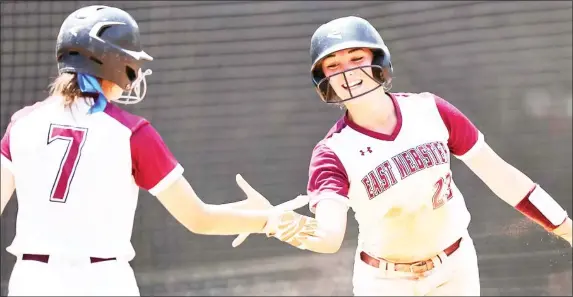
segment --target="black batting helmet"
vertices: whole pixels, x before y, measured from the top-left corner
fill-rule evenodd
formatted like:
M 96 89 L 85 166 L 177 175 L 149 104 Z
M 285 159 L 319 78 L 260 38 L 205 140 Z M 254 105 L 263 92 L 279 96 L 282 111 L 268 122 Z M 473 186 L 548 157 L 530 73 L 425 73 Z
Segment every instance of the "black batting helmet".
M 95 5 L 81 8 L 70 14 L 64 21 L 58 34 L 56 46 L 56 55 L 59 73 L 84 73 L 113 82 L 126 90 L 136 89 L 137 94 L 139 90 L 139 84 L 143 80 L 145 85 L 145 79 L 140 68 L 145 61 L 153 61 L 152 57 L 143 51 L 140 41 L 140 34 L 138 25 L 131 15 L 120 9 L 114 7 Z M 144 74 L 151 74 L 150 70 Z
M 329 55 L 340 50 L 352 48 L 368 48 L 372 50 L 373 54 L 372 68 L 375 80 L 379 81 L 381 86 L 386 86 L 390 83 L 392 71 L 391 57 L 388 49 L 377 30 L 366 20 L 362 18 L 353 16 L 338 18 L 320 26 L 314 33 L 311 39 L 310 53 L 312 62 L 311 71 L 312 80 L 322 100 L 328 103 L 336 103 L 341 101 L 335 93 L 328 90 L 328 79 L 323 72 L 321 66 L 322 60 Z M 348 100 L 356 98 L 351 96 Z

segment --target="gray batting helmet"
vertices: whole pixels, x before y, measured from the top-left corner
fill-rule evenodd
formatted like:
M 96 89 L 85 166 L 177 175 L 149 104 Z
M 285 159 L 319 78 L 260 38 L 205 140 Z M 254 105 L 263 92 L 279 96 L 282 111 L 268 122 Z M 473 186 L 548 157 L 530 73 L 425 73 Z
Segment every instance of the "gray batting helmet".
M 367 20 L 353 16 L 347 16 L 349 17 L 338 18 L 320 26 L 314 33 L 311 39 L 310 53 L 312 62 L 311 69 L 312 80 L 322 100 L 328 103 L 339 102 L 337 95 L 333 92 L 328 90 L 329 86 L 328 79 L 323 72 L 320 66 L 323 59 L 329 55 L 340 50 L 352 48 L 370 48 L 373 52 L 373 57 L 372 66 L 374 78 L 380 81 L 380 86 L 384 83 L 389 83 L 393 68 L 392 68 L 390 52 L 384 42 L 377 30 Z M 348 100 L 358 97 L 351 96 Z
M 141 67 L 145 61 L 153 61 L 152 57 L 143 51 L 140 41 L 140 34 L 138 25 L 131 15 L 120 9 L 113 7 L 97 5 L 80 8 L 66 18 L 61 27 L 57 38 L 56 51 L 59 73 L 84 73 L 110 81 L 131 92 L 124 99 L 139 102 L 145 94 L 145 88 L 139 95 L 141 81 L 146 89 L 145 76 L 151 74 L 150 69 L 142 74 Z M 133 90 L 138 97 L 129 96 Z

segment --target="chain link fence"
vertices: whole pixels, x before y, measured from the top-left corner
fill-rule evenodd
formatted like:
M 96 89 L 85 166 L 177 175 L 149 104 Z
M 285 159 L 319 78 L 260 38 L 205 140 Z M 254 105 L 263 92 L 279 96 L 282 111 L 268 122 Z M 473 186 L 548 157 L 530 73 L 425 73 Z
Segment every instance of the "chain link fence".
M 337 17 L 356 15 L 368 19 L 381 33 L 392 53 L 395 75 L 393 92 L 433 92 L 453 103 L 475 122 L 497 153 L 544 186 L 571 214 L 572 208 L 571 167 L 572 57 L 572 1 L 495 2 L 491 1 L 216 1 L 29 1 L 1 2 L 1 133 L 6 129 L 11 113 L 46 97 L 48 83 L 57 75 L 54 48 L 60 24 L 69 13 L 86 4 L 107 4 L 126 9 L 139 22 L 146 51 L 153 56 L 147 99 L 129 110 L 150 119 L 186 169 L 185 175 L 207 203 L 226 203 L 244 198 L 233 177 L 238 172 L 276 204 L 304 192 L 311 150 L 339 116 L 341 111 L 321 103 L 314 90 L 308 73 L 310 36 L 319 25 Z M 132 240 L 138 253 L 133 264 L 143 295 L 349 295 L 357 227 L 351 212 L 344 248 L 336 255 L 321 255 L 297 250 L 276 241 L 253 235 L 242 247 L 231 249 L 232 237 L 193 235 L 178 224 L 152 196 L 141 193 Z M 572 295 L 571 249 L 536 226 L 498 199 L 479 179 L 457 160 L 453 160 L 453 171 L 473 217 L 470 229 L 478 247 L 483 295 Z M 14 237 L 17 203 L 13 200 L 3 214 L 1 229 L 1 275 L 3 296 L 15 259 L 4 250 Z

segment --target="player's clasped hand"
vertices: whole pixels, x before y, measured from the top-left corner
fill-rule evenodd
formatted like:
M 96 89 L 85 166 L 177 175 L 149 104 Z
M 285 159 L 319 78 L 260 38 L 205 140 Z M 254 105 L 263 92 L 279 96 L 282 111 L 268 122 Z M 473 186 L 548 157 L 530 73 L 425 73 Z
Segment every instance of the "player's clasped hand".
M 276 216 L 271 217 L 264 230 L 264 232 L 269 237 L 274 237 L 280 240 L 300 249 L 305 249 L 304 245 L 304 241 L 311 237 L 315 237 L 317 232 L 318 226 L 317 221 L 313 218 L 301 215 L 293 211 L 285 211 L 283 212 L 278 212 Z
M 292 211 L 307 205 L 309 200 L 307 196 L 301 195 L 293 199 L 278 205 L 273 208 L 276 210 L 276 214 L 270 218 L 265 227 L 261 232 L 266 234 L 270 237 L 274 237 L 298 247 L 297 243 L 311 233 L 311 226 L 306 226 L 306 222 L 308 218 L 295 213 Z M 236 174 L 236 181 L 239 186 L 247 196 L 248 207 L 252 209 L 268 209 L 274 206 L 261 194 L 253 188 L 250 185 L 240 174 Z M 232 247 L 236 247 L 243 243 L 249 235 L 247 232 L 236 237 L 232 243 Z

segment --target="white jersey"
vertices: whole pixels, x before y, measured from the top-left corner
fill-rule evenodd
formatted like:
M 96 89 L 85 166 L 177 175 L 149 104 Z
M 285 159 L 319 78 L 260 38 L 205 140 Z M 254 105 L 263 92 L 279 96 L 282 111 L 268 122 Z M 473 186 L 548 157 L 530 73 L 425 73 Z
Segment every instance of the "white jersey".
M 51 97 L 30 107 L 25 108 L 15 114 L 1 142 L 2 165 L 9 169 L 15 177 L 18 210 L 15 239 L 7 250 L 14 255 L 29 254 L 67 255 L 105 258 L 116 257 L 131 260 L 135 255 L 131 242 L 133 223 L 140 187 L 155 195 L 182 175 L 183 169 L 168 149 L 157 132 L 147 120 L 129 113 L 109 102 L 101 112 L 88 113 L 91 104 L 86 100 L 79 99 L 69 108 L 64 108 L 61 97 Z
M 429 93 L 415 94 L 390 94 L 397 113 L 397 125 L 392 134 L 388 135 L 367 130 L 357 125 L 344 116 L 314 149 L 309 172 L 308 194 L 311 198 L 310 207 L 313 212 L 320 201 L 326 199 L 335 199 L 351 207 L 359 224 L 359 236 L 358 249 L 386 259 L 420 259 L 441 251 L 456 241 L 467 229 L 470 217 L 462 195 L 454 183 L 450 167 L 450 153 L 461 159 L 468 157 L 484 143 L 482 134 L 461 112 L 443 99 Z

